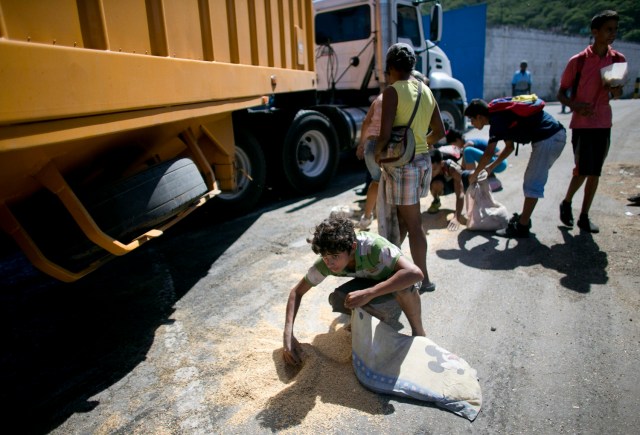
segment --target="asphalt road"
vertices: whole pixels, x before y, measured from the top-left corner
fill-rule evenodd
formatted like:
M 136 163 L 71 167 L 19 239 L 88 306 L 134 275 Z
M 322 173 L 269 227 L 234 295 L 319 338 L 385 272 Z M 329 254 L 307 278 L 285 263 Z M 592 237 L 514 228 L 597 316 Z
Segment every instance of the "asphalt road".
M 345 159 L 333 186 L 315 197 L 279 197 L 274 193 L 255 213 L 225 222 L 212 207 L 191 216 L 158 239 L 73 284 L 60 284 L 35 271 L 21 255 L 5 247 L 0 257 L 2 344 L 1 371 L 3 426 L 17 428 L 19 433 L 365 433 L 591 433 L 632 434 L 640 428 L 640 233 L 639 210 L 625 199 L 640 192 L 640 160 L 636 145 L 640 132 L 640 100 L 614 101 L 613 143 L 591 215 L 602 231 L 594 236 L 561 226 L 558 209 L 573 167 L 570 142 L 552 169 L 546 191 L 533 216 L 532 239 L 507 241 L 487 233 L 446 231 L 446 218 L 453 206 L 453 198 L 445 197 L 440 214 L 426 214 L 431 198 L 423 199 L 423 221 L 429 232 L 428 267 L 438 290 L 422 295 L 423 319 L 429 338 L 463 358 L 477 370 L 483 396 L 483 408 L 474 423 L 423 402 L 373 394 L 358 385 L 351 367 L 345 316 L 331 313 L 325 297 L 340 280 L 328 280 L 304 297 L 295 333 L 304 343 L 309 355 L 301 371 L 286 370 L 281 363 L 281 334 L 287 293 L 315 258 L 305 241 L 316 223 L 337 206 L 363 207 L 362 197 L 355 195 L 364 180 L 364 166 Z M 522 199 L 521 183 L 531 146 L 522 146 L 500 178 L 505 188 L 494 196 L 512 212 L 519 211 Z M 407 322 L 392 303 L 384 307 L 397 315 L 395 327 L 406 333 Z M 558 115 L 559 105 L 549 104 L 547 110 L 568 126 L 569 115 Z M 488 134 L 472 130 L 469 136 Z

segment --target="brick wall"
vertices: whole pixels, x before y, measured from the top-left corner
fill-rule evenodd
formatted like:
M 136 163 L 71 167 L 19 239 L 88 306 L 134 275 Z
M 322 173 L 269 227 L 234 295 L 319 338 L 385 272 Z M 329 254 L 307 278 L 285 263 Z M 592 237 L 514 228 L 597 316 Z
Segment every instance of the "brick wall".
M 511 94 L 511 80 L 514 73 L 519 67 L 521 60 L 528 60 L 528 69 L 532 75 L 533 84 L 532 91 L 542 98 L 548 101 L 555 101 L 561 75 L 570 57 L 585 48 L 589 43 L 589 37 L 580 37 L 559 35 L 554 33 L 535 30 L 519 29 L 507 27 L 487 28 L 484 70 L 484 99 L 486 100 Z M 636 77 L 640 77 L 640 44 L 616 41 L 612 46 L 624 54 L 629 64 L 629 81 L 624 90 L 624 96 L 629 97 L 633 94 Z

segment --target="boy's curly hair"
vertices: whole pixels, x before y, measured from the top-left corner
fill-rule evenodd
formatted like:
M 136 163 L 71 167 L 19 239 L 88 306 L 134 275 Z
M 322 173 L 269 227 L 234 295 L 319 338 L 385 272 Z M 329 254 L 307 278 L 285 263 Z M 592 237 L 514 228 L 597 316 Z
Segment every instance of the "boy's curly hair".
M 326 219 L 316 226 L 313 237 L 310 242 L 313 252 L 320 255 L 335 254 L 342 252 L 351 252 L 353 244 L 356 240 L 356 235 L 353 222 L 346 218 L 337 217 Z

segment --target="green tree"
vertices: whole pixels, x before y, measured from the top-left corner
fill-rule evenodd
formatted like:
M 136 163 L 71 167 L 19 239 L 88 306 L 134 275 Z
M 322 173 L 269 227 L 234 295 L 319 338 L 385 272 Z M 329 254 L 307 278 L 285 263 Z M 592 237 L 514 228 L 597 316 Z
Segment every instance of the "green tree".
M 616 1 L 598 0 L 529 0 L 525 2 L 519 2 L 511 0 L 442 0 L 441 2 L 445 10 L 455 9 L 485 3 L 487 4 L 487 24 L 491 26 L 507 25 L 516 27 L 537 29 L 562 33 L 572 35 L 588 35 L 590 31 L 590 22 L 592 17 L 600 11 L 607 9 L 616 10 L 620 15 L 618 39 L 639 42 L 638 35 L 640 27 L 640 0 L 620 0 Z M 423 5 L 423 13 L 428 13 L 431 4 Z

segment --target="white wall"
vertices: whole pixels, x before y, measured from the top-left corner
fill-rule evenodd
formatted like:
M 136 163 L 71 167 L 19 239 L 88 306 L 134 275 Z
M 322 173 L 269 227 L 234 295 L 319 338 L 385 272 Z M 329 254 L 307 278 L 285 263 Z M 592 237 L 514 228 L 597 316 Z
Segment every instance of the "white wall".
M 489 27 L 487 31 L 484 72 L 484 100 L 511 95 L 511 80 L 514 73 L 519 67 L 521 60 L 527 60 L 533 81 L 532 92 L 548 101 L 555 101 L 561 75 L 570 57 L 582 50 L 589 44 L 589 37 L 568 36 L 537 30 L 519 29 L 507 27 Z M 629 64 L 629 82 L 624 88 L 624 96 L 629 97 L 633 94 L 636 78 L 640 76 L 640 44 L 615 41 L 613 47 L 624 54 Z

